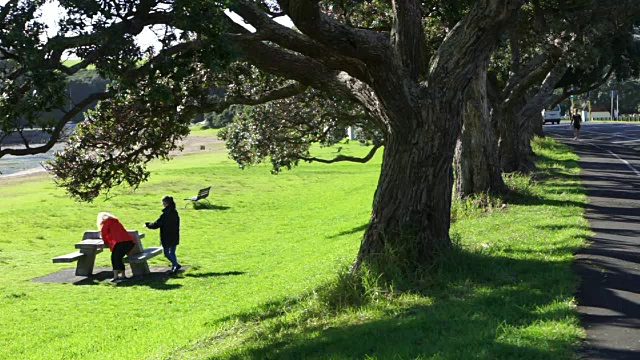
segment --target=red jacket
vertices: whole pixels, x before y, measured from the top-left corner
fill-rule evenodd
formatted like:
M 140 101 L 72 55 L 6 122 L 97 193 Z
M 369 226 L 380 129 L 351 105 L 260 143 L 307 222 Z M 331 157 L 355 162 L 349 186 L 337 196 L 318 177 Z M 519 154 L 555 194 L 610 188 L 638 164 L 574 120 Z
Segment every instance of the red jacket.
M 101 232 L 101 236 L 105 244 L 107 244 L 112 252 L 116 243 L 120 242 L 131 241 L 135 242 L 133 236 L 129 234 L 120 222 L 117 219 L 111 218 L 103 221 Z

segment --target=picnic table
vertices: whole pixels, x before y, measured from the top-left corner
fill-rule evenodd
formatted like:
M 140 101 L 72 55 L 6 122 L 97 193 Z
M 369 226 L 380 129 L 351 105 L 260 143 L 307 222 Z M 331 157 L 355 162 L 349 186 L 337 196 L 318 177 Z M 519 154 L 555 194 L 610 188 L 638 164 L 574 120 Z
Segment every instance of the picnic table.
M 52 259 L 54 263 L 68 263 L 77 261 L 75 276 L 90 276 L 92 275 L 96 257 L 104 249 L 105 245 L 101 237 L 99 230 L 89 230 L 84 233 L 82 241 L 75 244 L 75 248 L 79 250 L 69 254 L 59 256 Z M 130 264 L 131 270 L 134 276 L 146 275 L 150 273 L 149 267 L 146 261 L 162 253 L 162 247 L 157 247 L 143 248 L 141 239 L 145 237 L 144 233 L 140 233 L 136 230 L 127 230 L 135 238 L 135 246 L 124 260 Z

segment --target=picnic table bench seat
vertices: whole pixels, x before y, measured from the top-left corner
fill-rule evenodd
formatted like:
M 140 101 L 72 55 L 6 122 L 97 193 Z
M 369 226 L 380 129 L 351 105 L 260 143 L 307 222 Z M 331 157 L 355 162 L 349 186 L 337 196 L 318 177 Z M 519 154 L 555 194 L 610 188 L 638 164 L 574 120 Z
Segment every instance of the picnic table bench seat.
M 90 230 L 85 232 L 81 242 L 74 244 L 78 251 L 53 258 L 53 263 L 68 263 L 78 261 L 75 272 L 76 276 L 88 276 L 92 275 L 96 256 L 98 253 L 102 252 L 105 245 L 101 238 L 100 230 Z M 147 261 L 152 258 L 162 253 L 163 249 L 160 247 L 143 248 L 142 241 L 145 235 L 135 230 L 131 230 L 127 232 L 132 235 L 135 240 L 135 245 L 128 256 L 123 260 L 130 264 L 131 270 L 134 276 L 141 276 L 151 273 Z
M 81 251 L 77 251 L 75 252 L 59 256 L 56 257 L 52 259 L 54 264 L 55 263 L 70 263 L 78 260 L 86 255 L 86 254 L 79 252 Z
M 124 262 L 131 263 L 140 263 L 145 262 L 150 259 L 161 254 L 163 251 L 162 247 L 149 247 L 136 254 L 132 254 L 124 258 Z

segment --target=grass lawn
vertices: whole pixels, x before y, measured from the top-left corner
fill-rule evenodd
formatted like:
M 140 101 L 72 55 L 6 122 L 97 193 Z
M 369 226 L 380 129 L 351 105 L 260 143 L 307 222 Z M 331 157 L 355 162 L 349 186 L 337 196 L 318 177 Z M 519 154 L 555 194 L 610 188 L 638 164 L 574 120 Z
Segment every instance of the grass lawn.
M 191 135 L 204 136 L 210 136 L 217 137 L 218 134 L 221 129 L 205 128 L 201 126 L 192 126 L 190 132 Z
M 574 249 L 581 244 L 588 233 L 582 214 L 586 199 L 577 179 L 576 157 L 549 139 L 535 143 L 541 170 L 534 181 L 514 176 L 509 183 L 519 191 L 506 208 L 481 211 L 471 203 L 456 203 L 452 233 L 459 243 L 449 261 L 433 268 L 421 288 L 402 293 L 376 286 L 375 278 L 364 284 L 367 299 L 359 306 L 336 306 L 350 290 L 339 287 L 349 282 L 335 280 L 354 257 L 368 219 L 380 165 L 380 154 L 370 164 L 308 164 L 273 177 L 266 166 L 241 171 L 222 153 L 185 155 L 167 163 L 154 163 L 152 180 L 134 193 L 119 189 L 114 198 L 89 204 L 74 203 L 48 180 L 0 181 L 0 226 L 3 230 L 0 246 L 0 359 L 210 359 L 277 358 L 299 359 L 398 358 L 462 359 L 471 358 L 569 358 L 582 333 L 572 307 L 576 280 L 569 268 Z M 68 266 L 50 263 L 52 257 L 73 251 L 84 230 L 94 228 L 96 213 L 103 210 L 115 213 L 129 229 L 137 229 L 160 214 L 160 197 L 168 193 L 178 198 L 190 196 L 205 185 L 213 185 L 211 201 L 218 206 L 213 209 L 180 209 L 183 240 L 177 251 L 180 261 L 192 267 L 182 275 L 164 282 L 130 283 L 123 286 L 37 283 L 29 280 Z M 145 246 L 157 245 L 158 232 L 146 231 Z M 343 153 L 364 154 L 369 149 L 353 145 L 344 147 Z M 97 266 L 109 266 L 108 252 L 98 255 Z M 167 265 L 159 256 L 151 261 L 152 265 Z

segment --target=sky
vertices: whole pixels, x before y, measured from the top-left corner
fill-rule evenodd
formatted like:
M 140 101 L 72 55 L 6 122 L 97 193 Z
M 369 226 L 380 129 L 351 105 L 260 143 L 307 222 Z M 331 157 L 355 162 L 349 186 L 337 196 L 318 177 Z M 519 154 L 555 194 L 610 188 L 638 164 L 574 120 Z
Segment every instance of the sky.
M 50 37 L 55 35 L 59 29 L 58 24 L 59 21 L 65 14 L 63 9 L 59 7 L 58 1 L 54 0 L 52 1 L 48 1 L 41 9 L 39 13 L 40 18 L 48 27 L 47 35 Z M 136 38 L 137 43 L 144 49 L 151 47 L 158 49 L 162 46 L 161 45 L 153 31 L 147 26 Z M 235 22 L 246 28 L 251 32 L 255 32 L 255 28 L 250 25 L 246 24 L 240 16 L 230 11 L 225 11 L 226 14 Z M 288 27 L 293 27 L 293 22 L 286 16 L 275 19 L 275 21 Z M 0 0 L 0 6 L 4 6 L 8 0 Z M 68 58 L 73 58 L 73 56 L 69 54 Z

